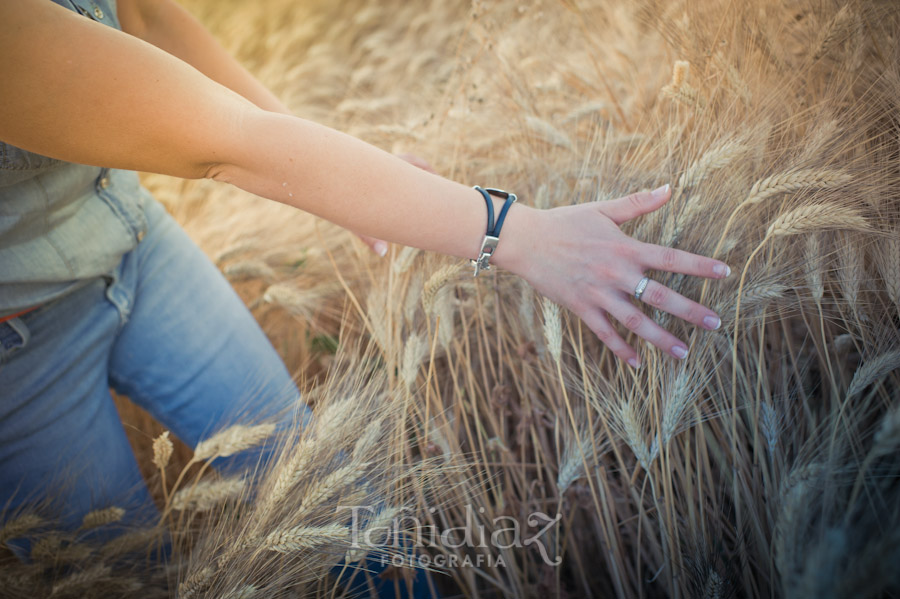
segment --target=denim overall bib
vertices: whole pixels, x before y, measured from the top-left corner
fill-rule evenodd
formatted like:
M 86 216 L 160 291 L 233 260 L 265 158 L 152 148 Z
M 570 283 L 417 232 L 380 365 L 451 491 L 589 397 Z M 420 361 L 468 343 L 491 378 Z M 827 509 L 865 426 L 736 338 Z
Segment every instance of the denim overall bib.
M 106 169 L 69 163 L 25 151 L 0 141 L 0 318 L 49 302 L 74 290 L 91 278 L 110 274 L 126 252 L 134 248 L 147 229 L 143 206 L 147 198 L 135 172 Z M 119 28 L 114 0 L 53 0 L 57 4 L 112 27 Z

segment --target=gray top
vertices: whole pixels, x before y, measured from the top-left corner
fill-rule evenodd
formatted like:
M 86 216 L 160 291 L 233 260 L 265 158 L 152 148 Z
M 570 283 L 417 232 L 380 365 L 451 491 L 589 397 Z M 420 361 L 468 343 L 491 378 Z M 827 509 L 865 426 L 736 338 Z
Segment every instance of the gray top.
M 107 275 L 115 269 L 124 254 L 135 247 L 147 228 L 142 205 L 150 195 L 141 187 L 136 173 L 70 163 L 35 154 L 0 142 L 0 318 L 56 299 L 94 278 Z M 112 27 L 120 28 L 114 0 L 52 0 L 57 4 Z

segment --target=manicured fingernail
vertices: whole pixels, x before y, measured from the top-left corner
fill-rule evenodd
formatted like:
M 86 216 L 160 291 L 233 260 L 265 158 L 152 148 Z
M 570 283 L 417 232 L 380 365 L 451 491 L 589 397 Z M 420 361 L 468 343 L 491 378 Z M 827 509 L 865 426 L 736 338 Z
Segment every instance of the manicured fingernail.
M 656 200 L 659 200 L 665 197 L 668 193 L 670 187 L 669 184 L 663 186 L 656 189 L 651 192 L 652 197 Z
M 720 263 L 713 266 L 713 272 L 717 275 L 723 277 L 728 277 L 731 273 L 731 268 L 724 264 Z
M 640 369 L 640 363 L 637 358 L 633 357 L 627 360 L 627 363 L 631 366 L 636 369 Z
M 721 324 L 720 318 L 713 316 L 705 316 L 703 319 L 703 323 L 704 327 L 710 330 L 715 330 L 719 328 Z
M 703 326 L 712 331 L 714 331 L 719 328 L 722 324 L 722 319 L 717 316 L 703 316 Z
M 383 241 L 379 241 L 374 244 L 374 249 L 377 254 L 382 257 L 386 255 L 388 248 L 387 243 Z
M 674 346 L 671 351 L 674 356 L 679 359 L 684 359 L 687 355 L 688 351 L 686 347 L 680 346 Z

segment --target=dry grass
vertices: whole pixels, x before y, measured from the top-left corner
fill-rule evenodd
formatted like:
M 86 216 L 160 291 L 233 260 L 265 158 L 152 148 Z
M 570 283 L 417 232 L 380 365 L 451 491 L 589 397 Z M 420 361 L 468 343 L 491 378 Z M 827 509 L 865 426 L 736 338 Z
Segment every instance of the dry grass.
M 176 556 L 169 569 L 128 566 L 122 572 L 104 570 L 97 557 L 152 547 L 163 534 L 114 538 L 117 549 L 92 549 L 86 536 L 55 531 L 38 512 L 7 521 L 0 538 L 37 534 L 34 548 L 55 565 L 66 559 L 70 569 L 8 568 L 0 596 L 35 596 L 34 588 L 82 597 L 88 578 L 115 597 L 140 579 L 147 596 L 325 596 L 333 587 L 315 583 L 349 548 L 335 506 L 348 501 L 384 505 L 366 524 L 374 529 L 403 506 L 442 531 L 475 519 L 487 529 L 540 512 L 561 519 L 537 544 L 459 548 L 422 547 L 423 553 L 502 557 L 505 567 L 450 567 L 437 580 L 446 592 L 472 597 L 879 597 L 900 592 L 900 463 L 898 456 L 898 264 L 900 119 L 900 12 L 891 2 L 647 2 L 405 3 L 192 2 L 187 3 L 246 64 L 301 114 L 340 128 L 396 152 L 415 151 L 452 179 L 515 190 L 524 201 L 541 208 L 611 198 L 671 181 L 675 190 L 669 206 L 628 226 L 636 238 L 727 259 L 736 275 L 718 283 L 655 272 L 655 278 L 719 311 L 724 328 L 711 333 L 649 311 L 692 346 L 688 360 L 678 363 L 643 345 L 641 371 L 622 367 L 572 315 L 540 300 L 527 285 L 498 270 L 472 281 L 459 263 L 397 247 L 380 260 L 346 233 L 288 209 L 209 184 L 148 177 L 145 181 L 228 274 L 317 408 L 317 421 L 302 435 L 276 437 L 280 448 L 269 468 L 246 474 L 243 492 L 210 512 L 194 513 L 198 493 L 221 482 L 204 465 L 168 479 L 192 458 L 154 442 L 161 429 L 148 427 L 136 444 L 161 502 L 195 496 L 166 519 Z M 212 458 L 231 446 L 209 440 L 197 454 Z

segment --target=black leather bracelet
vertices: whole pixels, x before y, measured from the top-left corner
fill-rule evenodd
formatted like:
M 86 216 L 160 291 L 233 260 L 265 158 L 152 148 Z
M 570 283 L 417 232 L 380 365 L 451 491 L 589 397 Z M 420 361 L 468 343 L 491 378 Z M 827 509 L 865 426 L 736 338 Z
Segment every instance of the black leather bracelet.
M 517 195 L 495 188 L 482 188 L 476 185 L 474 189 L 478 190 L 484 198 L 487 205 L 488 217 L 487 229 L 478 258 L 471 261 L 474 268 L 473 276 L 477 276 L 482 270 L 490 270 L 491 266 L 489 261 L 498 244 L 500 232 L 510 207 L 517 199 Z M 506 199 L 495 224 L 494 221 L 494 210 L 491 195 Z

